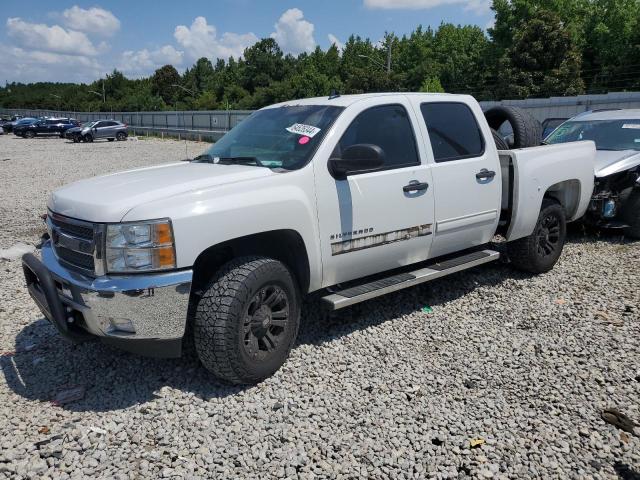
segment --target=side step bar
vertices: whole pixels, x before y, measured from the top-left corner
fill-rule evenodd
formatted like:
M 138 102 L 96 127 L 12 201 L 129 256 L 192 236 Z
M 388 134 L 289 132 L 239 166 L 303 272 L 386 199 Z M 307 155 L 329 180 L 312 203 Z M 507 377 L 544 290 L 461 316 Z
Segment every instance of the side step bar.
M 353 305 L 357 303 L 436 279 L 483 264 L 497 260 L 500 256 L 499 252 L 491 250 L 474 252 L 437 263 L 432 264 L 426 267 L 410 272 L 399 274 L 335 292 L 321 298 L 323 303 L 332 310 L 336 310 Z

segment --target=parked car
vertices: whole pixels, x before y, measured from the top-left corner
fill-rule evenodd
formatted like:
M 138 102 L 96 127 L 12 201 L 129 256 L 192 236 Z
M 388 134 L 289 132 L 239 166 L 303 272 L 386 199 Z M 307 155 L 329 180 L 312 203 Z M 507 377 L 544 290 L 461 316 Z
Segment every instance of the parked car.
M 68 129 L 79 125 L 78 121 L 74 119 L 64 118 L 47 118 L 23 125 L 15 125 L 13 134 L 27 138 L 32 138 L 39 135 L 55 135 L 64 138 L 64 132 Z
M 12 124 L 11 126 L 9 125 L 11 122 L 15 122 L 23 117 L 19 115 L 14 115 L 16 116 L 6 116 L 1 118 L 0 121 L 0 129 L 4 131 L 5 132 L 10 132 L 12 128 Z
M 25 280 L 32 298 L 64 337 L 77 341 L 98 338 L 134 352 L 179 357 L 184 336 L 191 336 L 204 367 L 231 383 L 256 383 L 281 367 L 297 337 L 303 296 L 318 290 L 327 309 L 338 309 L 499 259 L 500 254 L 488 244 L 498 231 L 507 239 L 506 250 L 513 266 L 534 273 L 550 271 L 562 253 L 568 222 L 584 215 L 593 186 L 594 142 L 497 151 L 491 130 L 477 101 L 470 96 L 441 94 L 370 94 L 289 101 L 256 111 L 196 159 L 83 180 L 58 189 L 50 196 L 46 222 L 51 238 L 43 244 L 40 259 L 30 253 L 23 257 Z
M 546 138 L 550 134 L 559 126 L 567 120 L 569 119 L 565 117 L 563 118 L 549 118 L 545 119 L 542 123 L 543 132 L 542 133 L 542 138 Z
M 585 140 L 592 140 L 596 143 L 595 187 L 590 205 L 584 220 L 598 227 L 623 229 L 625 234 L 633 238 L 640 238 L 640 109 L 616 109 L 587 112 L 572 118 L 558 127 L 551 135 L 546 138 L 545 143 L 555 144 Z
M 34 122 L 39 120 L 38 118 L 28 117 L 20 117 L 2 126 L 2 128 L 8 133 L 12 132 L 16 126 L 26 125 Z
M 85 127 L 89 125 L 80 124 L 77 126 L 71 127 L 64 132 L 64 138 L 72 140 L 75 143 L 82 141 L 82 131 Z
M 108 141 L 112 141 L 116 140 L 121 141 L 126 140 L 128 136 L 128 125 L 118 121 L 112 120 L 100 120 L 86 125 L 81 132 L 81 137 L 84 142 L 93 142 L 94 140 L 106 138 Z

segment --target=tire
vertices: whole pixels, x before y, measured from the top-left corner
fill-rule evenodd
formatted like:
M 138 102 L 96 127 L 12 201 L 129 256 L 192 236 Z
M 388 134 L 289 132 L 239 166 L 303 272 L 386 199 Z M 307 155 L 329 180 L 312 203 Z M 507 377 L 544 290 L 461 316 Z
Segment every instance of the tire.
M 514 138 L 512 148 L 523 148 L 541 145 L 542 139 L 542 125 L 530 114 L 524 110 L 516 107 L 508 106 L 498 106 L 488 109 L 485 113 L 485 117 L 490 127 L 497 131 L 504 122 L 508 122 L 513 130 Z
M 214 276 L 197 305 L 193 328 L 194 341 L 198 357 L 204 366 L 217 377 L 231 384 L 255 384 L 270 376 L 280 368 L 288 356 L 298 333 L 300 314 L 299 296 L 295 281 L 287 268 L 280 262 L 270 258 L 253 256 L 235 259 L 223 266 Z M 271 318 L 274 312 L 278 313 L 278 318 Z
M 92 143 L 94 139 L 92 135 L 91 134 L 87 134 L 83 136 L 83 141 L 87 143 Z
M 491 130 L 494 141 L 497 149 L 500 150 L 508 150 L 509 148 L 508 144 L 506 142 L 498 132 L 492 128 Z
M 109 143 L 110 142 L 112 142 L 116 139 L 112 138 L 108 138 Z
M 72 140 L 75 143 L 79 143 L 81 140 L 79 135 L 73 135 Z
M 65 134 L 64 133 L 60 133 L 59 136 L 62 140 L 63 139 L 65 138 Z
M 26 131 L 23 135 L 24 138 L 26 138 L 30 139 L 35 137 L 35 132 L 31 131 Z
M 630 226 L 624 229 L 624 234 L 631 238 L 640 239 L 640 188 L 635 187 L 631 192 L 621 210 L 621 219 Z
M 118 132 L 116 136 L 116 138 L 118 141 L 122 141 L 126 140 L 127 136 L 127 134 L 123 132 Z
M 566 217 L 563 207 L 555 201 L 550 199 L 544 199 L 534 231 L 529 236 L 507 243 L 507 254 L 513 266 L 520 270 L 538 274 L 551 270 L 561 255 L 566 239 Z

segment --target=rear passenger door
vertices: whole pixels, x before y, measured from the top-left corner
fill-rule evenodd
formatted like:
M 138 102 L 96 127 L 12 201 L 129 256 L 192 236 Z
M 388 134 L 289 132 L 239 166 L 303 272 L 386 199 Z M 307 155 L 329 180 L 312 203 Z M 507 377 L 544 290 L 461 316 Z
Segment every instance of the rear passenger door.
M 378 99 L 361 101 L 340 115 L 317 155 L 314 162 L 318 216 L 323 267 L 323 284 L 327 286 L 421 261 L 428 257 L 433 219 L 433 198 L 430 168 L 425 162 L 425 146 L 418 141 L 417 120 L 405 96 L 385 96 L 386 104 L 381 105 Z M 327 165 L 328 158 L 338 158 L 347 147 L 357 144 L 373 144 L 381 148 L 385 155 L 384 165 L 378 169 L 350 175 L 345 179 L 337 179 L 332 176 Z
M 427 148 L 431 150 L 433 183 L 435 202 L 435 220 L 434 237 L 430 256 L 434 257 L 485 244 L 491 240 L 498 225 L 501 201 L 501 179 L 496 149 L 487 125 L 477 121 L 483 114 L 479 106 L 461 101 L 431 101 L 424 97 L 415 96 L 412 100 L 415 110 L 421 115 L 421 127 L 427 142 Z M 487 131 L 483 131 L 481 125 L 485 126 Z

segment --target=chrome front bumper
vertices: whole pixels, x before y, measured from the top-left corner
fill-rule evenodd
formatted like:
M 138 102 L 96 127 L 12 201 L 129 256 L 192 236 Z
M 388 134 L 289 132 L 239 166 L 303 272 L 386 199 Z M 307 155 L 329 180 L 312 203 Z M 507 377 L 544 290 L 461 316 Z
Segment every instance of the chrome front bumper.
M 185 331 L 192 275 L 192 270 L 121 276 L 101 276 L 93 278 L 61 266 L 49 241 L 42 246 L 42 261 L 27 253 L 23 258 L 23 267 L 29 293 L 44 314 L 64 336 L 74 341 L 96 338 L 134 352 L 155 356 L 172 357 L 180 355 L 182 338 Z

